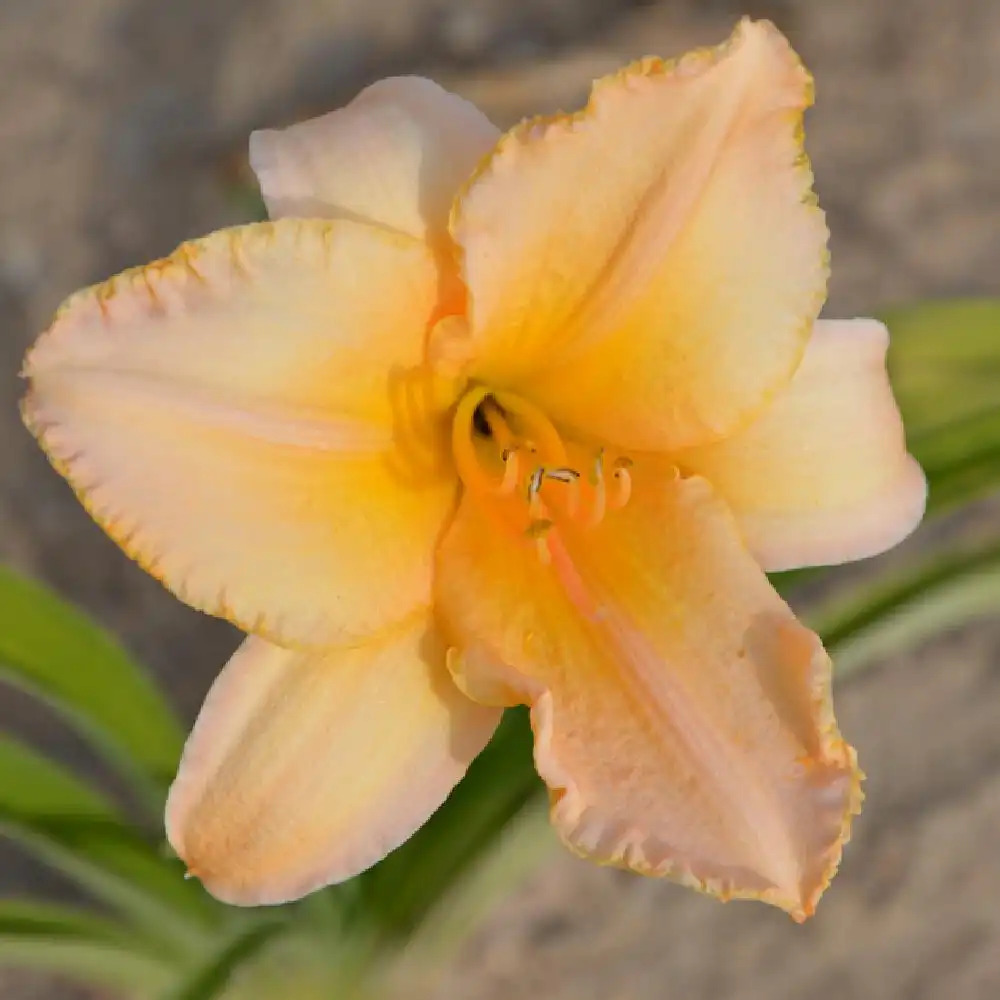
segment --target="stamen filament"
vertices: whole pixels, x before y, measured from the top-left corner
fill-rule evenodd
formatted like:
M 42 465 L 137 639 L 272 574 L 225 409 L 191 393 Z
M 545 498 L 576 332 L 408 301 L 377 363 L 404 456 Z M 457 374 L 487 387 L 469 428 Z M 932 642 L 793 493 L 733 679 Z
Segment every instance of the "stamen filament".
M 609 500 L 609 506 L 614 510 L 623 508 L 630 500 L 632 489 L 632 478 L 629 470 L 633 463 L 626 457 L 621 457 L 616 460 L 613 475 L 616 485 L 615 493 Z
M 548 544 L 547 537 L 544 535 L 535 539 L 536 552 L 542 565 L 547 566 L 551 564 L 551 553 Z
M 554 526 L 554 522 L 546 518 L 531 521 L 525 533 L 534 541 L 539 559 L 545 566 L 551 562 L 551 554 L 548 544 L 548 535 Z
M 602 522 L 606 513 L 607 505 L 606 484 L 603 470 L 604 458 L 604 453 L 602 448 L 596 456 L 592 471 L 591 482 L 593 489 L 593 498 L 591 507 L 585 522 L 587 527 L 595 527 Z
M 537 407 L 509 393 L 479 386 L 469 389 L 456 406 L 452 430 L 453 452 L 457 470 L 466 487 L 486 495 L 512 497 L 517 491 L 527 503 L 527 536 L 536 546 L 540 560 L 547 565 L 552 557 L 550 532 L 555 524 L 567 517 L 591 529 L 601 524 L 609 512 L 627 505 L 632 493 L 631 459 L 619 455 L 612 464 L 602 448 L 594 454 L 590 468 L 570 466 L 565 446 L 554 425 Z M 496 473 L 498 457 L 502 463 L 502 473 Z M 547 487 L 549 480 L 562 486 Z
M 517 484 L 520 465 L 518 449 L 505 449 L 502 454 L 504 465 L 504 475 L 499 487 L 499 492 L 504 495 L 512 493 L 515 489 Z
M 528 487 L 529 515 L 533 520 L 537 520 L 541 517 L 542 511 L 542 504 L 540 496 L 540 492 L 542 484 L 546 471 L 544 466 L 540 466 L 535 469 L 530 478 Z
M 580 474 L 577 470 L 570 468 L 559 468 L 546 471 L 547 478 L 564 484 L 568 487 L 568 496 L 566 500 L 566 512 L 569 517 L 575 519 L 579 509 L 580 487 Z
M 491 434 L 497 445 L 506 451 L 512 449 L 515 443 L 515 439 L 504 417 L 503 413 L 489 395 L 481 405 L 481 412 L 489 427 Z

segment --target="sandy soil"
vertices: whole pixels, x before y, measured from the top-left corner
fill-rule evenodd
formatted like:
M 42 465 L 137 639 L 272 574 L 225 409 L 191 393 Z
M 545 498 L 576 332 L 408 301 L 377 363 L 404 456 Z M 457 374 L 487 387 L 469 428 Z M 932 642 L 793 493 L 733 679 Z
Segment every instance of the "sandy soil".
M 188 717 L 236 639 L 233 631 L 183 608 L 125 560 L 86 518 L 20 427 L 15 411 L 18 357 L 68 291 L 170 250 L 181 239 L 241 220 L 241 207 L 227 192 L 232 163 L 250 129 L 339 104 L 370 79 L 405 69 L 431 73 L 475 99 L 503 125 L 530 111 L 579 103 L 589 78 L 647 51 L 668 54 L 725 37 L 740 10 L 771 17 L 791 36 L 817 77 L 819 103 L 808 124 L 809 145 L 834 238 L 830 314 L 848 315 L 914 296 L 997 292 L 1000 240 L 1000 5 L 991 0 L 771 0 L 686 0 L 649 4 L 586 0 L 302 0 L 173 0 L 2 0 L 0 15 L 0 406 L 0 558 L 46 579 L 108 623 L 149 663 Z M 986 622 L 849 682 L 840 691 L 840 715 L 869 772 L 868 803 L 841 875 L 814 921 L 802 929 L 762 907 L 715 904 L 674 888 L 559 859 L 506 902 L 435 987 L 414 984 L 409 995 L 444 998 L 653 998 L 983 1000 L 1000 995 L 1000 868 L 995 849 L 1000 813 L 1000 627 Z M 78 761 L 78 746 L 48 716 L 4 692 L 0 722 Z M 0 858 L 0 894 L 58 884 L 6 852 Z M 69 1000 L 71 988 L 20 976 L 0 979 L 0 996 Z

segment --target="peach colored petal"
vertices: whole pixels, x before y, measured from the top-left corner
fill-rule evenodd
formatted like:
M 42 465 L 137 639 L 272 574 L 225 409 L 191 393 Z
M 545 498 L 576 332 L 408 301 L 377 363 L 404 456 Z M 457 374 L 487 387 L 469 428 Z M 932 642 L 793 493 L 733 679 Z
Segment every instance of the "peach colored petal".
M 876 554 L 898 543 L 916 527 L 925 511 L 926 483 L 921 469 L 906 450 L 903 427 L 884 366 L 889 333 L 876 320 L 818 321 L 800 370 L 770 408 L 748 428 L 720 442 L 679 453 L 677 462 L 709 479 L 735 512 L 751 549 L 766 570 L 775 571 L 806 565 L 839 563 Z
M 425 613 L 418 613 L 363 645 L 326 651 L 289 651 L 252 637 L 244 642 L 214 685 L 189 740 L 166 809 L 167 834 L 172 846 L 211 893 L 225 902 L 243 905 L 277 904 L 362 872 L 409 837 L 435 811 L 491 736 L 501 713 L 474 704 L 457 691 L 444 668 L 444 650 Z
M 810 78 L 782 36 L 769 23 L 743 21 L 727 46 L 691 54 L 672 65 L 648 59 L 596 84 L 587 109 L 576 115 L 527 122 L 506 135 L 453 209 L 452 234 L 462 249 L 478 358 L 469 371 L 489 384 L 512 388 L 534 399 L 555 419 L 626 448 L 656 450 L 711 440 L 749 420 L 794 373 L 825 292 L 827 229 L 811 190 L 812 174 L 801 147 L 801 114 L 813 97 Z
M 434 540 L 453 504 L 455 488 L 445 448 L 447 432 L 431 411 L 414 411 L 425 391 L 421 369 L 426 329 L 436 308 L 437 271 L 429 251 L 420 244 L 357 223 L 285 220 L 222 232 L 182 247 L 165 261 L 128 272 L 72 298 L 27 358 L 25 372 L 32 385 L 23 407 L 26 420 L 90 512 L 127 552 L 190 604 L 257 632 L 292 642 L 321 644 L 363 637 L 429 600 Z
M 422 77 L 401 77 L 382 80 L 368 87 L 346 107 L 285 129 L 257 131 L 250 136 L 250 159 L 272 218 L 287 216 L 354 218 L 380 225 L 420 238 L 439 238 L 446 233 L 447 215 L 455 192 L 499 137 L 499 132 L 475 106 Z
M 442 542 L 437 587 L 447 639 L 462 650 L 448 661 L 463 691 L 492 703 L 526 701 L 532 705 L 536 765 L 551 791 L 553 822 L 570 847 L 597 860 L 656 875 L 668 875 L 721 897 L 759 897 L 804 920 L 834 873 L 861 795 L 853 750 L 839 737 L 830 702 L 830 663 L 817 637 L 798 623 L 742 546 L 732 520 L 704 480 L 659 478 L 638 462 L 632 500 L 593 530 L 560 523 L 548 533 L 549 566 L 539 560 L 535 542 L 506 532 L 470 494 Z

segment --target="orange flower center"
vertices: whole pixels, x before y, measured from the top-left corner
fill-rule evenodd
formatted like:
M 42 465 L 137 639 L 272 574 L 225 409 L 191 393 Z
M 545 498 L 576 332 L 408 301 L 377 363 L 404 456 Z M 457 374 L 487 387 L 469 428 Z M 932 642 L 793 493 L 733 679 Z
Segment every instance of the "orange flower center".
M 506 391 L 477 386 L 469 389 L 458 403 L 452 426 L 453 455 L 459 475 L 466 488 L 496 506 L 511 526 L 533 540 L 543 561 L 550 561 L 549 534 L 565 520 L 588 527 L 597 527 L 609 511 L 624 507 L 631 495 L 631 460 L 625 455 L 610 456 L 604 448 L 592 449 L 564 440 L 546 414 L 529 401 Z

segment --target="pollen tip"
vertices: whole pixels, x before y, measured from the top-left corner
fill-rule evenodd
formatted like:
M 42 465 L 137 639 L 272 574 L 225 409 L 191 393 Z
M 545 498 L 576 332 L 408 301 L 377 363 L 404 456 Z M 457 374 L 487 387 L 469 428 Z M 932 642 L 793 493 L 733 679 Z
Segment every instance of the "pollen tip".
M 543 538 L 554 526 L 554 522 L 550 519 L 539 519 L 531 522 L 526 530 L 526 534 L 531 538 Z

